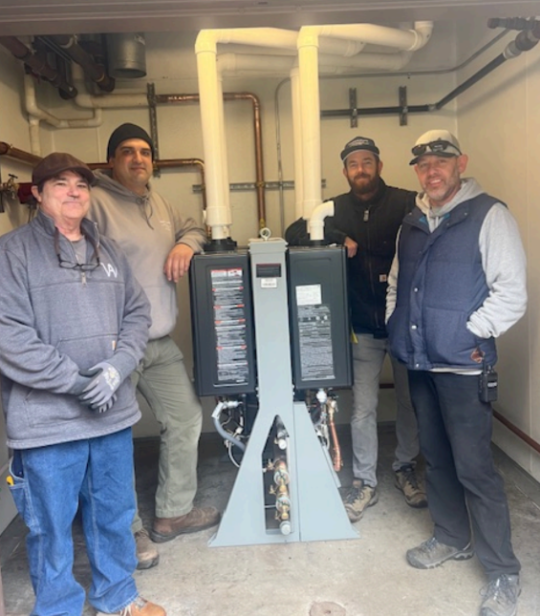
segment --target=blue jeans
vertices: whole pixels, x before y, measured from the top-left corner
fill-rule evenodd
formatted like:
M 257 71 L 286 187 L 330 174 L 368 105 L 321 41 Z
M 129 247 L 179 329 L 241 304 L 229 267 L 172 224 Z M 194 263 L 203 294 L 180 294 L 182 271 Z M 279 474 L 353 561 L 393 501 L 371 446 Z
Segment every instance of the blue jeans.
M 18 511 L 28 527 L 27 546 L 30 574 L 36 598 L 35 604 L 30 616 L 81 616 L 85 600 L 85 589 L 72 577 L 73 559 L 72 524 L 80 503 L 86 545 L 92 573 L 92 581 L 88 599 L 95 608 L 106 613 L 115 613 L 139 596 L 132 576 L 137 563 L 134 540 L 130 527 L 135 509 L 133 489 L 133 453 L 131 428 L 107 436 L 16 451 L 11 466 L 14 483 L 11 489 Z

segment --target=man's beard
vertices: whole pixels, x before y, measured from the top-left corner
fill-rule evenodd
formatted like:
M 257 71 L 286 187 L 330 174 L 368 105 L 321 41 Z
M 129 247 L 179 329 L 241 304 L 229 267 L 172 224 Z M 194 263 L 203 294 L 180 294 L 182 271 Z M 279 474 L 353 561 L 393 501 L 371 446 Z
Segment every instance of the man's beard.
M 378 173 L 371 178 L 364 174 L 357 174 L 353 180 L 348 179 L 351 188 L 354 194 L 359 196 L 374 193 L 378 189 L 380 177 Z M 357 184 L 356 180 L 360 178 L 368 180 L 368 181 L 361 184 Z

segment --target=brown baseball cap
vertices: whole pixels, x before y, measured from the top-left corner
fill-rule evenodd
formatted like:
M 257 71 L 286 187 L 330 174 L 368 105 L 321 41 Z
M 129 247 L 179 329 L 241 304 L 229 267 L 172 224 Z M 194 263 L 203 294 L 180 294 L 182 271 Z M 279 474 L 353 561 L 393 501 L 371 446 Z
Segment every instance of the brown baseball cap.
M 89 184 L 93 183 L 95 179 L 94 175 L 90 168 L 83 162 L 68 153 L 54 152 L 43 158 L 34 169 L 32 175 L 32 184 L 37 185 L 60 174 L 65 171 L 72 171 L 77 173 L 87 180 Z

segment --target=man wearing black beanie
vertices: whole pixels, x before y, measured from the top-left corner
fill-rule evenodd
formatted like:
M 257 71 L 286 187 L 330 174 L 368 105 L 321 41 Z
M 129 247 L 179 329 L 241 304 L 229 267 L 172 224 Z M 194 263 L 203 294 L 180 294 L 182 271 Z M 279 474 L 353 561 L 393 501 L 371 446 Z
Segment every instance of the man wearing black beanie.
M 164 542 L 184 533 L 191 533 L 211 527 L 219 522 L 220 514 L 214 507 L 200 508 L 192 506 L 197 487 L 197 453 L 202 424 L 202 410 L 186 371 L 182 353 L 170 335 L 176 324 L 178 312 L 175 283 L 187 273 L 192 255 L 201 250 L 206 238 L 204 230 L 191 218 L 183 218 L 177 209 L 153 190 L 149 182 L 153 169 L 154 145 L 146 130 L 134 124 L 124 123 L 112 132 L 108 143 L 107 154 L 110 170 L 96 173 L 96 184 L 92 193 L 92 205 L 89 216 L 98 223 L 101 232 L 117 241 L 126 254 L 135 275 L 147 295 L 151 305 L 152 324 L 145 356 L 132 376 L 138 390 L 148 403 L 160 425 L 160 457 L 154 522 L 150 534 L 153 542 Z M 132 527 L 137 543 L 138 569 L 146 569 L 158 564 L 159 555 L 137 513 Z

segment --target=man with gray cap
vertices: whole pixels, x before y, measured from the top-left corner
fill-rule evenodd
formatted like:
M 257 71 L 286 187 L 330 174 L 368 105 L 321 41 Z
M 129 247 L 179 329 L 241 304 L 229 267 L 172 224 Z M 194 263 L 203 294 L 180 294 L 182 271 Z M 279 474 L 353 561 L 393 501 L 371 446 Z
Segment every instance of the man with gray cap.
M 388 273 L 394 256 L 396 236 L 404 216 L 414 207 L 415 192 L 388 186 L 381 177 L 382 163 L 379 149 L 371 138 L 358 136 L 348 142 L 341 153 L 343 173 L 352 190 L 333 199 L 335 215 L 325 219 L 325 240 L 347 247 L 349 300 L 353 332 L 354 398 L 351 426 L 353 453 L 353 483 L 344 500 L 346 510 L 352 523 L 360 520 L 366 509 L 378 501 L 376 468 L 378 454 L 377 411 L 380 375 L 388 348 L 384 315 Z M 393 465 L 395 486 L 403 492 L 407 505 L 420 509 L 426 506 L 424 488 L 416 473 L 416 457 L 419 452 L 417 426 L 409 396 L 406 369 L 392 359 L 397 404 L 396 423 L 397 446 Z M 299 219 L 286 231 L 286 239 L 291 244 L 300 243 L 306 236 L 306 221 Z
M 481 616 L 515 616 L 517 609 L 520 564 L 512 549 L 509 513 L 502 480 L 494 465 L 491 451 L 492 417 L 491 401 L 496 400 L 497 376 L 493 368 L 497 360 L 495 339 L 520 319 L 526 308 L 526 262 L 517 224 L 504 204 L 485 193 L 473 178 L 463 178 L 468 160 L 455 136 L 446 130 L 432 130 L 422 135 L 412 149 L 412 160 L 422 191 L 417 197 L 415 210 L 404 219 L 389 280 L 387 304 L 388 330 L 393 354 L 408 367 L 411 396 L 417 413 L 421 449 L 426 461 L 426 481 L 429 510 L 434 523 L 433 537 L 407 552 L 407 560 L 411 566 L 422 569 L 433 568 L 449 560 L 464 560 L 472 557 L 474 549 L 489 581 L 480 610 Z
M 151 305 L 152 321 L 146 353 L 133 375 L 134 384 L 148 403 L 160 425 L 160 452 L 155 517 L 150 534 L 154 542 L 168 541 L 181 534 L 195 532 L 211 527 L 219 522 L 220 514 L 214 507 L 199 508 L 192 505 L 197 489 L 197 466 L 198 444 L 202 426 L 202 410 L 186 371 L 182 354 L 170 335 L 176 324 L 177 314 L 176 282 L 187 273 L 192 255 L 201 250 L 206 238 L 204 230 L 190 218 L 185 218 L 153 189 L 149 181 L 153 170 L 154 148 L 151 138 L 144 129 L 134 124 L 126 123 L 113 130 L 108 143 L 107 154 L 110 170 L 96 173 L 96 185 L 93 190 L 90 217 L 97 222 L 101 232 L 117 241 L 124 251 L 136 277 L 148 296 Z M 137 513 L 133 524 L 140 570 L 157 564 L 159 555 Z
M 32 193 L 39 206 L 32 222 L 0 237 L 0 366 L 3 406 L 6 417 L 7 445 L 14 450 L 8 483 L 19 513 L 29 528 L 27 546 L 30 574 L 36 598 L 32 615 L 82 614 L 86 592 L 73 576 L 72 524 L 79 507 L 93 580 L 87 598 L 100 615 L 135 616 L 166 616 L 162 608 L 139 597 L 133 577 L 137 562 L 131 524 L 134 515 L 132 426 L 141 417 L 130 377 L 144 353 L 150 322 L 150 307 L 124 256 L 113 241 L 99 235 L 96 225 L 85 217 L 90 206 L 90 185 L 95 177 L 86 165 L 67 153 L 53 153 L 43 159 L 32 172 Z

